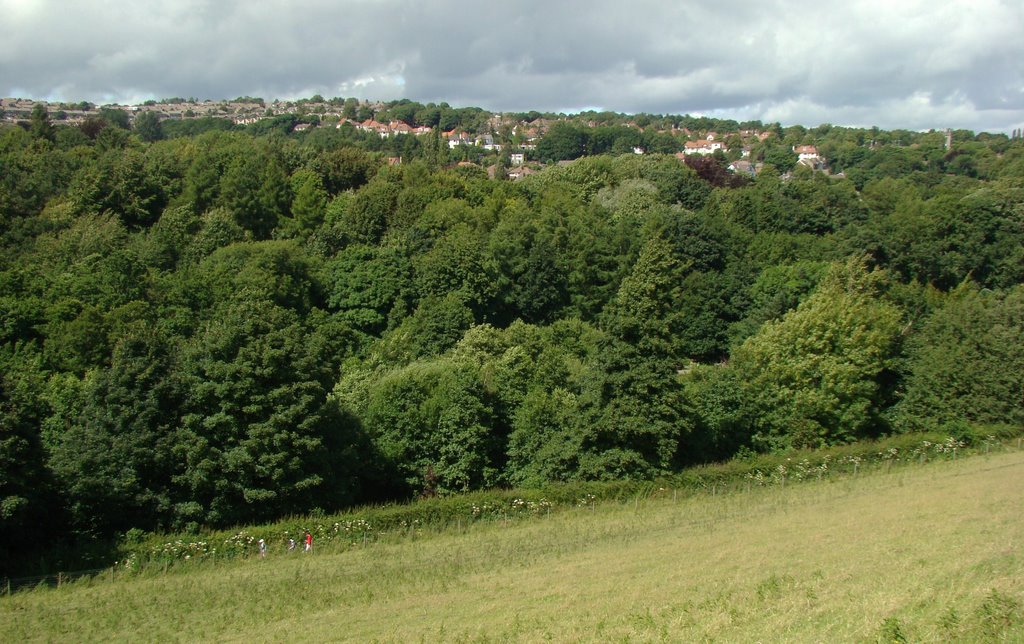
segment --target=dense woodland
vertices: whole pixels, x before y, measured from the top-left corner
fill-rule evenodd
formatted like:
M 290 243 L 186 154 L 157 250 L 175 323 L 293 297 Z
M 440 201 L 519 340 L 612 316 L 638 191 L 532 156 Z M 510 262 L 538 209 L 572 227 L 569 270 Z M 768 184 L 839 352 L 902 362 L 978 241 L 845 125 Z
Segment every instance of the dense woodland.
M 438 136 L 381 138 L 331 126 L 293 133 L 294 117 L 276 117 L 242 129 L 219 119 L 130 123 L 112 112 L 78 126 L 56 127 L 42 110 L 24 125 L 0 128 L 0 557 L 6 565 L 44 534 L 77 543 L 113 537 L 133 528 L 195 530 L 356 504 L 496 486 L 530 486 L 549 481 L 645 477 L 739 454 L 838 443 L 924 428 L 961 432 L 965 423 L 1024 425 L 1024 145 L 1019 139 L 958 131 L 949 150 L 942 134 L 832 128 L 780 128 L 758 153 L 768 163 L 755 180 L 732 176 L 721 157 L 681 162 L 676 140 L 617 124 L 563 123 L 538 145 L 538 158 L 576 158 L 515 182 L 489 178 L 482 166 L 453 164 L 470 153 L 450 150 Z M 791 145 L 813 142 L 829 160 L 831 175 L 792 165 Z M 615 154 L 645 135 L 649 154 Z M 404 163 L 391 167 L 385 157 L 399 153 Z

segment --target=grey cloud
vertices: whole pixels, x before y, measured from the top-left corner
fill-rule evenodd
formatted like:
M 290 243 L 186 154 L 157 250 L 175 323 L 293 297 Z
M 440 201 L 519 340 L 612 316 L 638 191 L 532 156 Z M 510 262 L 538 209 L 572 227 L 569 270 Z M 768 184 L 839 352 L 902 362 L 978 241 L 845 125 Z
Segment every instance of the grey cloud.
M 922 128 L 947 126 L 1007 130 L 1024 124 L 1024 7 L 996 0 L 890 3 L 762 0 L 757 2 L 542 2 L 535 0 L 487 5 L 461 0 L 440 0 L 428 3 L 397 0 L 220 1 L 67 3 L 0 0 L 5 19 L 0 25 L 0 93 L 94 101 L 171 96 L 226 98 L 244 94 L 285 97 L 314 92 L 378 98 L 408 98 L 505 110 L 573 110 L 586 108 L 667 113 L 702 112 L 813 125 L 824 122 Z

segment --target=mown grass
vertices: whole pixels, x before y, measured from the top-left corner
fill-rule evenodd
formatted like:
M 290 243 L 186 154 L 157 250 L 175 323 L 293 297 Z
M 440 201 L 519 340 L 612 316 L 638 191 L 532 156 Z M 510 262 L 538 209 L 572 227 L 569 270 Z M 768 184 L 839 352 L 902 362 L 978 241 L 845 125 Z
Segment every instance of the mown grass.
M 411 532 L 362 547 L 305 554 L 273 552 L 265 559 L 242 559 L 110 579 L 102 577 L 0 598 L 0 641 L 153 641 L 276 641 L 304 639 L 338 641 L 902 641 L 1024 641 L 1024 453 L 1016 451 L 874 472 L 868 475 L 673 499 L 665 495 L 563 511 L 524 522 L 486 521 L 451 530 Z

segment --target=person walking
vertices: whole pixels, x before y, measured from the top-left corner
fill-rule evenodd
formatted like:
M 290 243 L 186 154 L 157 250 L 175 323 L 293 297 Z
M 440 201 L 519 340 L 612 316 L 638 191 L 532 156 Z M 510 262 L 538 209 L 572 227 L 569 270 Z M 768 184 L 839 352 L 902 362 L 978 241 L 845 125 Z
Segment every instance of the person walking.
M 305 552 L 312 552 L 312 547 L 313 539 L 312 534 L 308 531 L 306 531 L 305 536 Z
M 267 552 L 267 545 L 264 539 L 260 538 L 258 542 L 260 557 L 265 559 Z

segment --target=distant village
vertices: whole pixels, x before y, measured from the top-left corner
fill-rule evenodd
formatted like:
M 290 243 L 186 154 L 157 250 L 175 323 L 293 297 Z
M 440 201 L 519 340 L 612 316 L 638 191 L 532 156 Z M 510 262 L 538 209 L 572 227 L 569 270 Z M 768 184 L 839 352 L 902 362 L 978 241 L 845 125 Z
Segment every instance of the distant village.
M 298 117 L 290 129 L 299 133 L 317 128 L 351 128 L 383 138 L 437 134 L 452 151 L 468 146 L 495 153 L 505 152 L 505 171 L 510 179 L 518 179 L 538 170 L 541 164 L 534 153 L 539 143 L 556 123 L 569 121 L 580 127 L 595 128 L 610 124 L 606 121 L 588 120 L 585 114 L 576 116 L 531 114 L 531 119 L 519 114 L 485 113 L 471 127 L 457 126 L 449 129 L 416 123 L 414 119 L 387 118 L 395 104 L 336 99 L 327 100 L 317 97 L 295 101 L 268 101 L 248 97 L 227 101 L 184 99 L 151 100 L 140 104 L 98 106 L 88 103 L 53 103 L 15 98 L 0 99 L 0 118 L 7 123 L 26 122 L 36 104 L 43 103 L 52 122 L 57 125 L 80 125 L 104 110 L 116 109 L 125 112 L 131 122 L 143 113 L 154 112 L 161 122 L 208 118 L 225 119 L 237 126 L 251 126 L 265 120 L 290 115 Z M 773 136 L 771 129 L 741 127 L 731 131 L 700 130 L 661 123 L 656 125 L 625 119 L 613 125 L 671 137 L 677 143 L 675 155 L 681 159 L 691 156 L 716 156 L 734 173 L 754 177 L 764 164 L 751 158 L 753 148 Z M 798 163 L 819 172 L 830 172 L 827 161 L 813 144 L 790 145 Z M 641 145 L 631 147 L 634 154 L 647 153 Z M 401 157 L 389 157 L 389 164 L 401 163 Z

